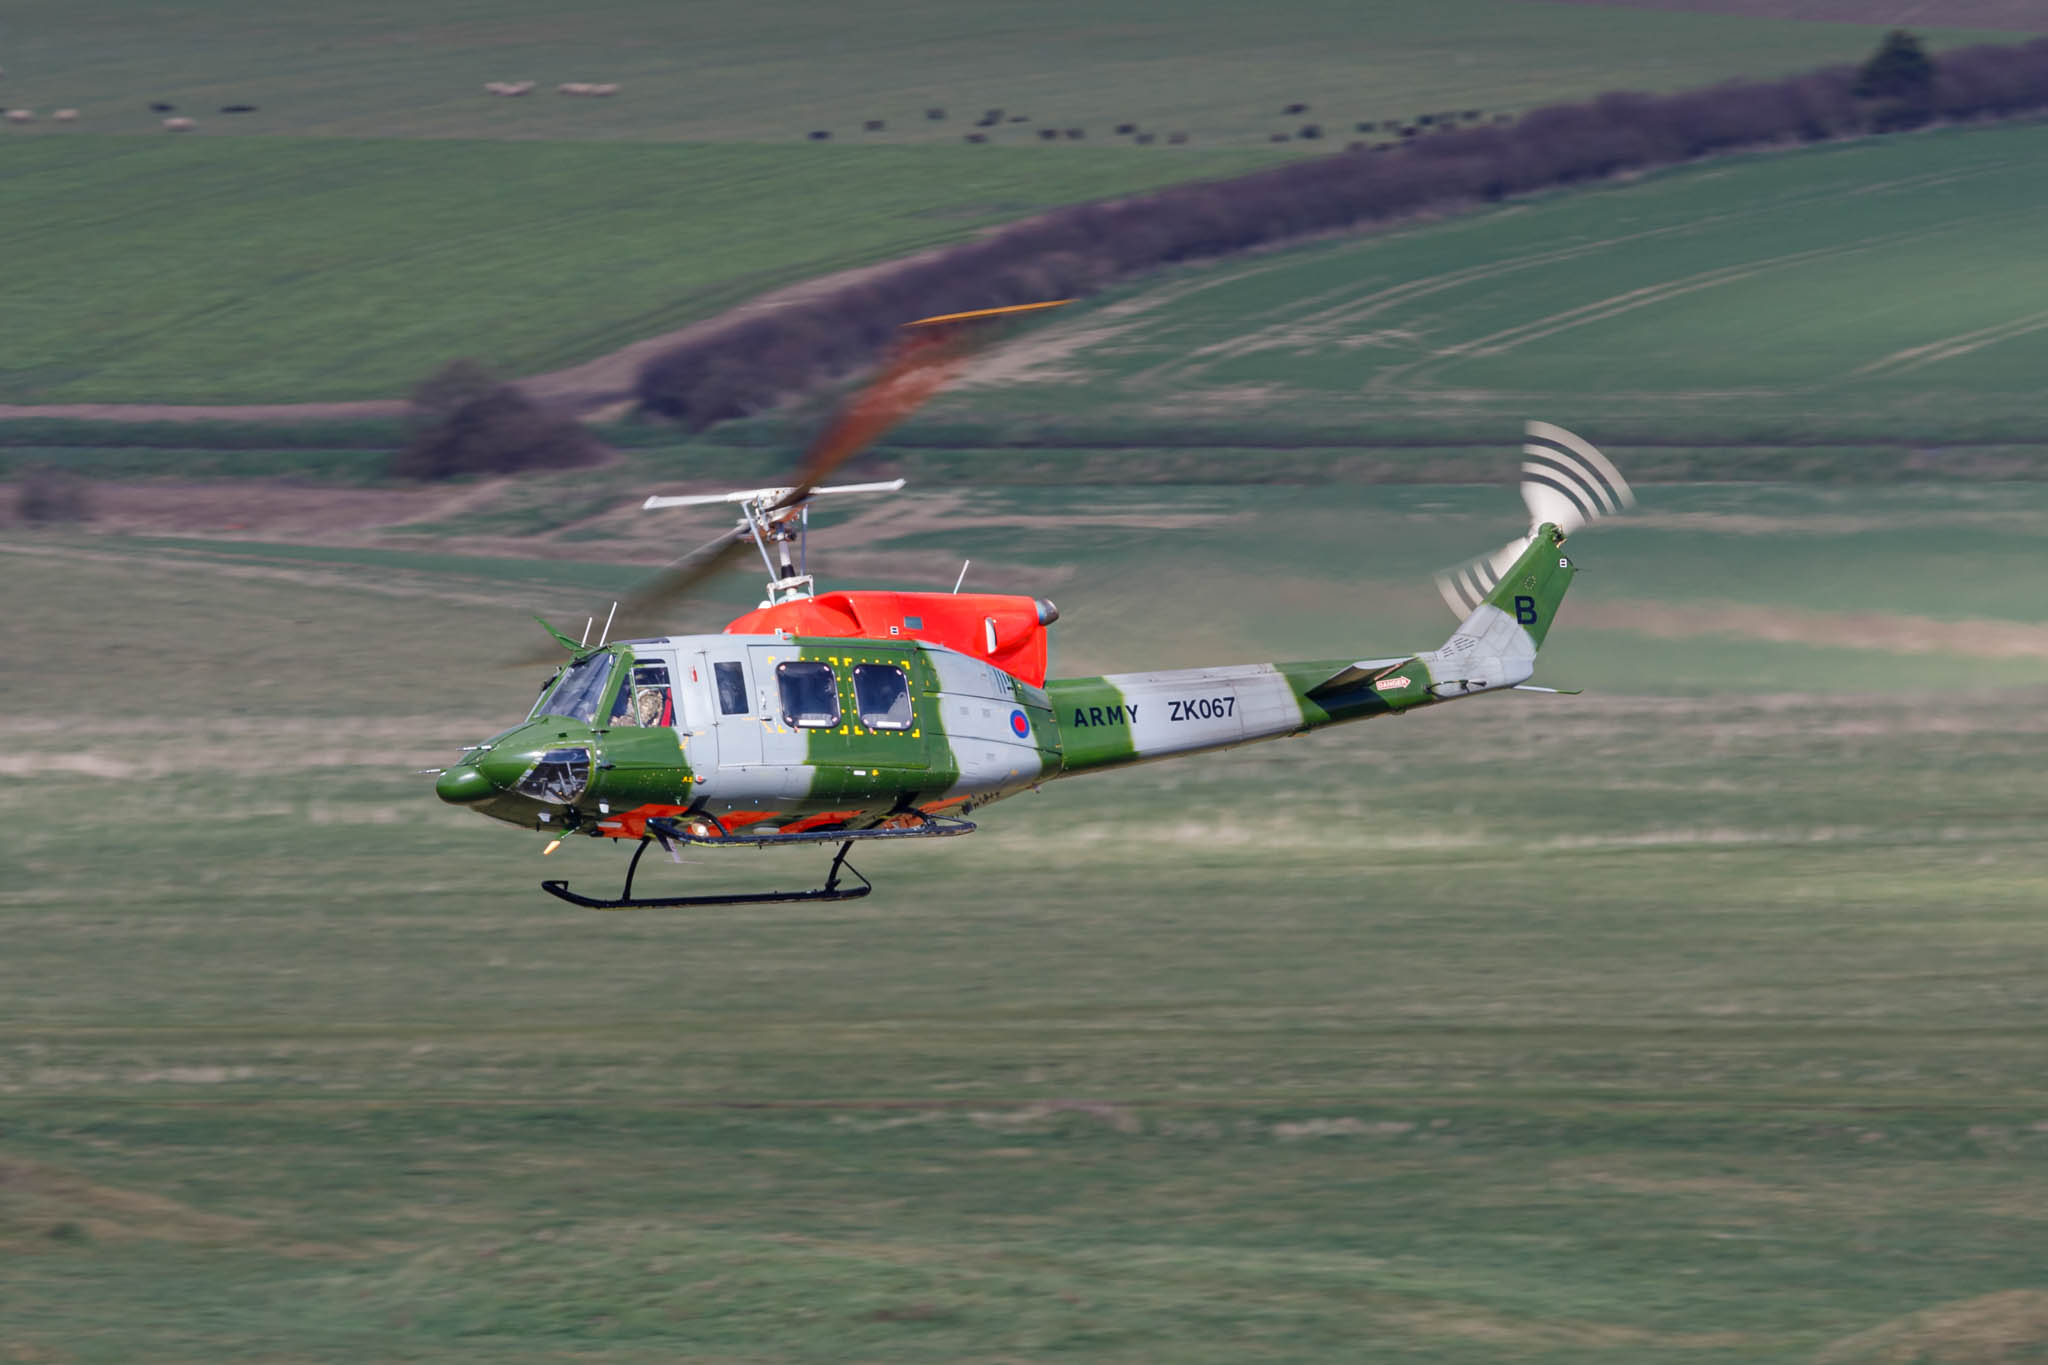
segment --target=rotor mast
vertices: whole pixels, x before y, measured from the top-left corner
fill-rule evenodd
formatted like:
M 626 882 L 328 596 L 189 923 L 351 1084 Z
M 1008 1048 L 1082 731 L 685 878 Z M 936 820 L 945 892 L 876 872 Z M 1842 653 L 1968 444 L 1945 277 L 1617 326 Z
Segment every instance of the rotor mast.
M 897 492 L 905 486 L 904 478 L 889 481 L 808 488 L 780 487 L 736 491 L 730 493 L 646 498 L 643 510 L 736 503 L 741 515 L 734 529 L 734 537 L 750 537 L 760 553 L 768 578 L 763 608 L 815 595 L 815 581 L 807 571 L 808 508 L 811 498 L 824 495 Z

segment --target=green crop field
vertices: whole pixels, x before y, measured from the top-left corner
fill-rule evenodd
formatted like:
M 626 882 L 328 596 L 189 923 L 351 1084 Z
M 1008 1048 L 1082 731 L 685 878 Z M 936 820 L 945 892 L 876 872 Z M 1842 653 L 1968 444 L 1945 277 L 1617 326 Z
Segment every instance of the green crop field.
M 818 128 L 840 137 L 956 141 L 991 106 L 1032 120 L 999 128 L 997 140 L 1030 139 L 1039 125 L 1078 126 L 1102 140 L 1122 121 L 1248 146 L 1313 119 L 1332 128 L 1453 108 L 1512 109 L 1615 87 L 1670 89 L 1737 75 L 1763 76 L 1868 54 L 1882 25 L 1806 23 L 1497 0 L 1439 0 L 1425 7 L 1388 0 L 1288 0 L 1258 8 L 1206 0 L 1165 9 L 1128 0 L 1061 0 L 1024 9 L 919 1 L 853 8 L 820 0 L 781 0 L 746 6 L 618 0 L 566 10 L 545 0 L 430 0 L 401 8 L 315 5 L 305 0 L 210 0 L 168 8 L 134 1 L 96 8 L 89 23 L 60 0 L 13 0 L 0 38 L 5 97 L 10 106 L 78 108 L 81 128 L 151 131 L 150 101 L 168 102 L 201 120 L 203 132 L 570 140 L 795 140 Z M 560 82 L 618 82 L 617 96 L 582 100 L 552 93 Z M 539 88 L 520 100 L 487 96 L 484 83 L 533 79 Z M 1939 45 L 2007 35 L 1938 26 L 1923 31 Z M 215 115 L 224 103 L 256 104 L 253 114 Z M 1312 105 L 1306 118 L 1281 114 L 1293 102 Z M 870 118 L 887 123 L 879 135 L 862 132 Z M 923 112 L 936 105 L 949 116 L 935 124 Z
M 941 445 L 1372 445 L 1374 441 L 1512 439 L 1519 418 L 1545 417 L 1608 441 L 1681 445 L 1919 443 L 1925 468 L 1941 469 L 1944 445 L 2048 442 L 2040 379 L 2048 370 L 2048 275 L 2039 267 L 2039 224 L 2048 207 L 2048 126 L 2036 124 L 1868 141 L 1724 161 L 1375 236 L 1193 268 L 1090 303 L 1054 320 L 932 408 L 923 439 Z
M 1652 489 L 1635 519 L 1573 540 L 1583 568 L 1538 680 L 1589 685 L 1583 698 L 1511 697 L 1063 785 L 991 809 L 972 839 L 862 857 L 881 889 L 866 902 L 695 914 L 587 915 L 541 896 L 541 872 L 601 883 L 621 860 L 580 842 L 543 864 L 534 840 L 439 805 L 417 775 L 524 709 L 534 679 L 495 667 L 543 611 L 564 617 L 633 580 L 632 566 L 460 559 L 436 550 L 14 533 L 8 540 L 0 897 L 0 1360 L 1163 1361 L 2014 1361 L 2048 1348 L 2048 1095 L 2038 1023 L 2048 997 L 2039 812 L 2048 612 L 2016 587 L 2048 524 L 2039 487 L 1832 490 L 1762 487 Z M 1421 488 L 956 493 L 831 514 L 814 554 L 826 574 L 926 584 L 974 554 L 973 583 L 1051 592 L 1064 670 L 1409 647 L 1448 628 L 1419 570 L 1486 547 L 1515 527 L 1508 491 Z M 803 856 L 705 856 L 660 880 L 800 880 Z
M 75 6 L 23 0 L 0 27 L 0 105 L 38 110 L 38 123 L 0 126 L 1 237 L 9 267 L 0 278 L 0 403 L 267 403 L 398 397 L 440 363 L 465 355 L 520 375 L 587 360 L 807 276 L 910 253 L 1049 206 L 1241 171 L 1330 141 L 1270 146 L 1269 136 L 1318 121 L 1335 141 L 1358 123 L 1451 109 L 1505 110 L 1621 85 L 1662 89 L 1860 57 L 1875 43 L 1875 28 L 1482 0 L 1423 6 L 1292 0 L 1278 9 L 1218 4 L 997 10 L 930 3 L 861 9 L 792 0 L 769 7 L 619 3 L 569 13 L 531 0 L 489 5 L 440 0 L 402 10 L 228 1 L 172 7 L 130 4 L 83 19 Z M 1112 134 L 1120 121 L 1191 135 L 1190 145 L 1139 147 Z M 996 105 L 1030 121 L 993 128 L 994 147 L 960 143 L 982 110 Z M 583 100 L 549 93 L 557 81 L 617 81 L 618 96 Z M 185 138 L 157 133 L 153 100 L 201 121 Z M 528 78 L 543 88 L 519 100 L 485 95 L 484 82 Z M 1039 143 L 1045 125 L 1086 130 L 1086 142 Z M 1938 28 L 1936 45 L 2000 36 Z M 216 115 L 225 103 L 255 104 L 253 114 Z M 810 130 L 837 130 L 831 143 L 804 143 Z
M 185 141 L 83 136 L 0 141 L 0 180 L 10 196 L 9 269 L 0 280 L 0 401 L 290 402 L 399 395 L 450 358 L 472 356 L 507 373 L 531 373 L 578 361 L 690 322 L 794 279 L 916 251 L 1052 205 L 1248 167 L 1250 153 L 1210 152 L 1150 161 L 1103 148 L 644 146 L 256 138 Z

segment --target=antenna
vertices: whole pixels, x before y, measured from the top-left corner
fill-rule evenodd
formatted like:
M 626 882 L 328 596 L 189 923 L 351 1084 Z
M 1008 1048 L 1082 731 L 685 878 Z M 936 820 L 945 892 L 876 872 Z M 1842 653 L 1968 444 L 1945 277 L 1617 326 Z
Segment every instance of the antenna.
M 594 624 L 594 615 L 586 618 L 586 625 L 579 643 L 579 648 L 587 646 L 589 632 Z
M 954 595 L 958 594 L 962 585 L 969 566 L 971 565 L 971 558 L 963 559 L 963 564 L 952 591 Z
M 615 599 L 600 637 L 599 648 L 603 646 L 608 636 L 614 618 L 616 614 L 618 603 Z

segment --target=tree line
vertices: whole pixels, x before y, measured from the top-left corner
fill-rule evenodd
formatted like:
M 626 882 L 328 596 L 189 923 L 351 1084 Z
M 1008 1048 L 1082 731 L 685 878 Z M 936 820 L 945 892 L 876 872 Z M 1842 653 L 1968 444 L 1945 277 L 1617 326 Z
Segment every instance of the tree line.
M 1893 32 L 1867 63 L 1815 69 L 1776 81 L 1736 81 L 1665 96 L 1622 91 L 1536 109 L 1510 124 L 1455 128 L 1218 181 L 1185 184 L 1137 197 L 1062 208 L 937 254 L 916 259 L 769 315 L 748 319 L 657 355 L 642 368 L 636 388 L 642 407 L 695 429 L 766 409 L 790 393 L 869 363 L 888 345 L 901 321 L 925 315 L 1090 294 L 1135 273 L 1319 233 L 1380 223 L 1742 149 L 1898 131 L 1941 121 L 1997 119 L 2048 109 L 2048 40 L 1963 48 L 1929 59 L 1909 33 Z

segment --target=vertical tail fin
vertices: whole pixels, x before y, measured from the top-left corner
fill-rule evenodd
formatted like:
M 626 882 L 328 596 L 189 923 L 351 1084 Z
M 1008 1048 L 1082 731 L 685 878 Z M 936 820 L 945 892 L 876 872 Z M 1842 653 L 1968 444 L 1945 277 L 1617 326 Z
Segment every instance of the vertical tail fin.
M 1562 552 L 1563 532 L 1555 523 L 1545 522 L 1532 533 L 1526 547 L 1501 573 L 1495 586 L 1465 618 L 1443 647 L 1419 657 L 1431 680 L 1430 695 L 1439 699 L 1513 687 L 1532 677 L 1538 651 L 1576 571 L 1571 559 Z

